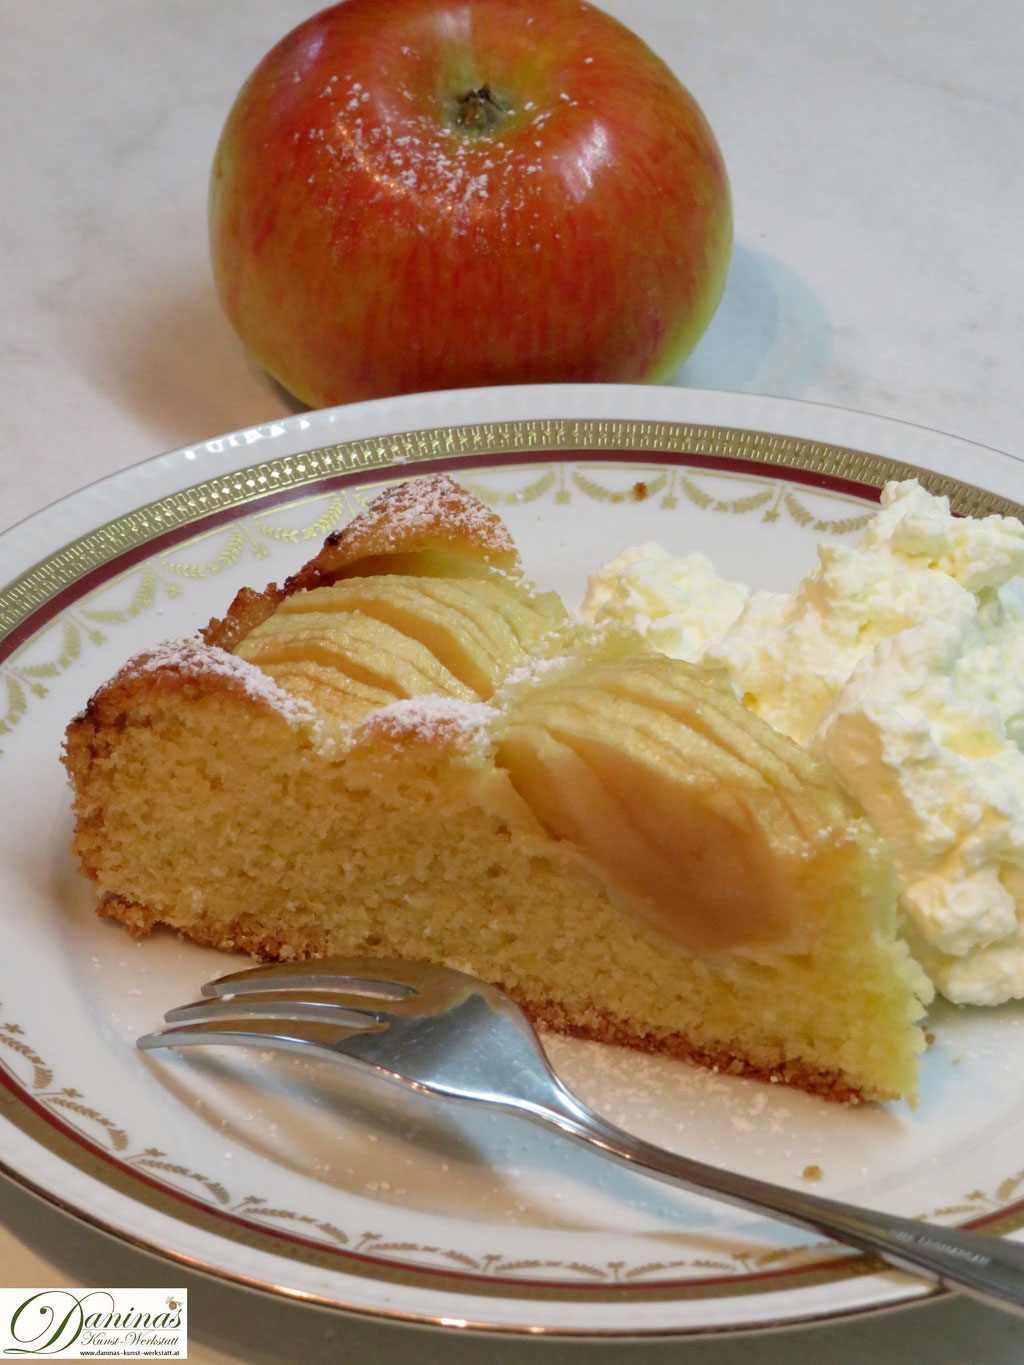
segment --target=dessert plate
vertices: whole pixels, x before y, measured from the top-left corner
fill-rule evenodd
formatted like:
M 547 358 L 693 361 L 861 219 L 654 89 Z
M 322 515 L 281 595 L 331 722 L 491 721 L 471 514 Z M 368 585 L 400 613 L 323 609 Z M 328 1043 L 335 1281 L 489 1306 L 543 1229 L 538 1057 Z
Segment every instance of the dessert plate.
M 5 794 L 0 834 L 0 1163 L 9 1176 L 80 1218 L 183 1264 L 266 1291 L 379 1317 L 511 1333 L 606 1337 L 732 1332 L 849 1315 L 921 1299 L 935 1290 L 846 1250 L 600 1162 L 526 1122 L 404 1094 L 294 1058 L 224 1049 L 169 1057 L 139 1055 L 133 1041 L 207 979 L 240 963 L 161 933 L 139 942 L 97 917 L 68 852 L 72 817 L 58 757 L 65 722 L 132 652 L 170 636 L 189 634 L 226 606 L 237 587 L 283 578 L 387 482 L 440 468 L 492 503 L 511 527 L 532 578 L 578 603 L 589 572 L 622 547 L 652 538 L 679 552 L 702 548 L 725 575 L 785 589 L 812 565 L 820 538 L 855 538 L 886 479 L 916 475 L 964 512 L 1021 512 L 1024 465 L 1009 456 L 911 426 L 788 401 L 662 389 L 571 386 L 425 395 L 305 414 L 164 455 L 74 494 L 0 537 L 0 776 Z M 778 1181 L 914 1216 L 1024 1236 L 1024 1010 L 1014 1004 L 991 1011 L 934 1009 L 920 1104 L 840 1108 L 802 1094 L 566 1039 L 548 1039 L 557 1068 L 580 1096 L 615 1122 L 661 1145 Z

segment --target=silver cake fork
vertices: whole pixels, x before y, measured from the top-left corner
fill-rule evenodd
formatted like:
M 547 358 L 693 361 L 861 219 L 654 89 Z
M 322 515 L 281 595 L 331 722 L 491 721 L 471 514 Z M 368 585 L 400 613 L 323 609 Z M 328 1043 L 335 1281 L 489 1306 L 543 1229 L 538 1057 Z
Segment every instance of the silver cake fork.
M 525 1014 L 499 989 L 458 971 L 424 963 L 390 959 L 334 958 L 291 964 L 274 964 L 230 974 L 202 986 L 203 1000 L 167 1012 L 168 1027 L 136 1040 L 143 1050 L 204 1044 L 244 1044 L 363 1064 L 382 1077 L 419 1091 L 512 1109 L 633 1168 L 747 1209 L 770 1215 L 847 1244 L 995 1306 L 1024 1314 L 1024 1245 L 987 1234 L 943 1227 L 866 1209 L 741 1175 L 659 1148 L 616 1127 L 585 1106 L 557 1079 Z

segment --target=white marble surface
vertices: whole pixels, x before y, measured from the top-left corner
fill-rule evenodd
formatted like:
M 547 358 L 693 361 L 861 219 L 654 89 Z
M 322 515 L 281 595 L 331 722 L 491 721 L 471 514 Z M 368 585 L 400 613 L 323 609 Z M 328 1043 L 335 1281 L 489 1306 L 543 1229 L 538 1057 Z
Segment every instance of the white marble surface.
M 712 329 L 678 377 L 681 384 L 810 399 L 902 418 L 1024 456 L 1021 401 L 1024 189 L 1024 104 L 1018 75 L 1024 46 L 1024 7 L 1013 0 L 847 0 L 605 0 L 667 59 L 700 100 L 721 142 L 734 188 L 737 244 L 726 294 Z M 205 193 L 212 150 L 234 91 L 266 48 L 314 7 L 297 0 L 102 0 L 0 0 L 4 75 L 0 85 L 3 307 L 0 311 L 1 529 L 78 486 L 164 450 L 287 412 L 288 402 L 247 360 L 217 309 L 206 264 Z M 1008 1365 L 1024 1357 L 1024 1324 L 959 1301 L 767 1338 L 617 1345 L 451 1339 L 376 1323 L 357 1323 L 189 1275 L 194 1362 L 462 1360 L 679 1362 L 720 1365 L 754 1359 L 778 1365 L 801 1356 L 857 1365 L 884 1357 L 915 1365 Z M 0 1285 L 176 1284 L 182 1273 L 84 1228 L 11 1186 L 0 1187 Z

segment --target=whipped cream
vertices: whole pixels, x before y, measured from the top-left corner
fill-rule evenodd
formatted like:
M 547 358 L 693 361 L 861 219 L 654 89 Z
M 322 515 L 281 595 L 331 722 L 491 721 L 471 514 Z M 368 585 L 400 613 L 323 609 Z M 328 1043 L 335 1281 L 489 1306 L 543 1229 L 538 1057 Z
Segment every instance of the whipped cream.
M 912 949 L 942 993 L 957 1003 L 993 1004 L 1024 995 L 1024 582 L 1024 524 L 1010 517 L 954 518 L 946 498 L 934 497 L 913 480 L 886 485 L 881 506 L 856 546 L 822 544 L 817 564 L 792 593 L 755 592 L 721 579 L 703 555 L 675 559 L 651 545 L 625 551 L 593 577 L 582 610 L 588 620 L 625 620 L 666 653 L 723 669 L 746 704 L 781 731 L 823 756 L 892 844 L 901 885 L 904 932 Z
M 674 657 L 693 659 L 735 621 L 752 593 L 746 585 L 721 579 L 708 557 L 697 550 L 679 559 L 653 541 L 626 549 L 589 579 L 583 612 L 592 624 L 611 620 L 625 622 L 645 636 L 655 648 Z

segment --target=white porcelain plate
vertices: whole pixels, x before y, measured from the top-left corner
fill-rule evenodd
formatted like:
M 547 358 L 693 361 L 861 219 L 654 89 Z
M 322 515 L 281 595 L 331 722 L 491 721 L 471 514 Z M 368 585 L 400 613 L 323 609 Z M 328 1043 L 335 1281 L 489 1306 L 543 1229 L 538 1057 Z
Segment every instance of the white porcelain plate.
M 491 501 L 512 528 L 531 576 L 578 602 L 588 572 L 619 548 L 651 537 L 678 551 L 703 548 L 725 574 L 784 588 L 812 564 L 820 537 L 854 537 L 885 479 L 919 472 L 962 511 L 1015 510 L 1024 499 L 1024 464 L 921 429 L 797 403 L 675 390 L 572 386 L 429 395 L 304 415 L 162 456 L 80 492 L 0 537 L 0 942 L 0 1160 L 9 1175 L 77 1216 L 175 1260 L 262 1289 L 378 1316 L 523 1333 L 631 1336 L 734 1331 L 839 1316 L 909 1301 L 931 1289 L 785 1226 L 694 1197 L 603 1162 L 522 1120 L 404 1095 L 306 1061 L 229 1049 L 141 1056 L 133 1039 L 237 961 L 159 933 L 139 943 L 97 917 L 68 852 L 72 816 L 58 756 L 65 722 L 132 652 L 169 636 L 191 634 L 246 584 L 259 587 L 292 571 L 387 481 L 442 468 Z M 556 1065 L 587 1102 L 652 1141 L 784 1183 L 895 1211 L 1019 1236 L 1024 1217 L 1024 1014 L 1013 1006 L 991 1011 L 935 1010 L 920 1106 L 841 1108 L 802 1094 L 564 1039 L 550 1040 Z

